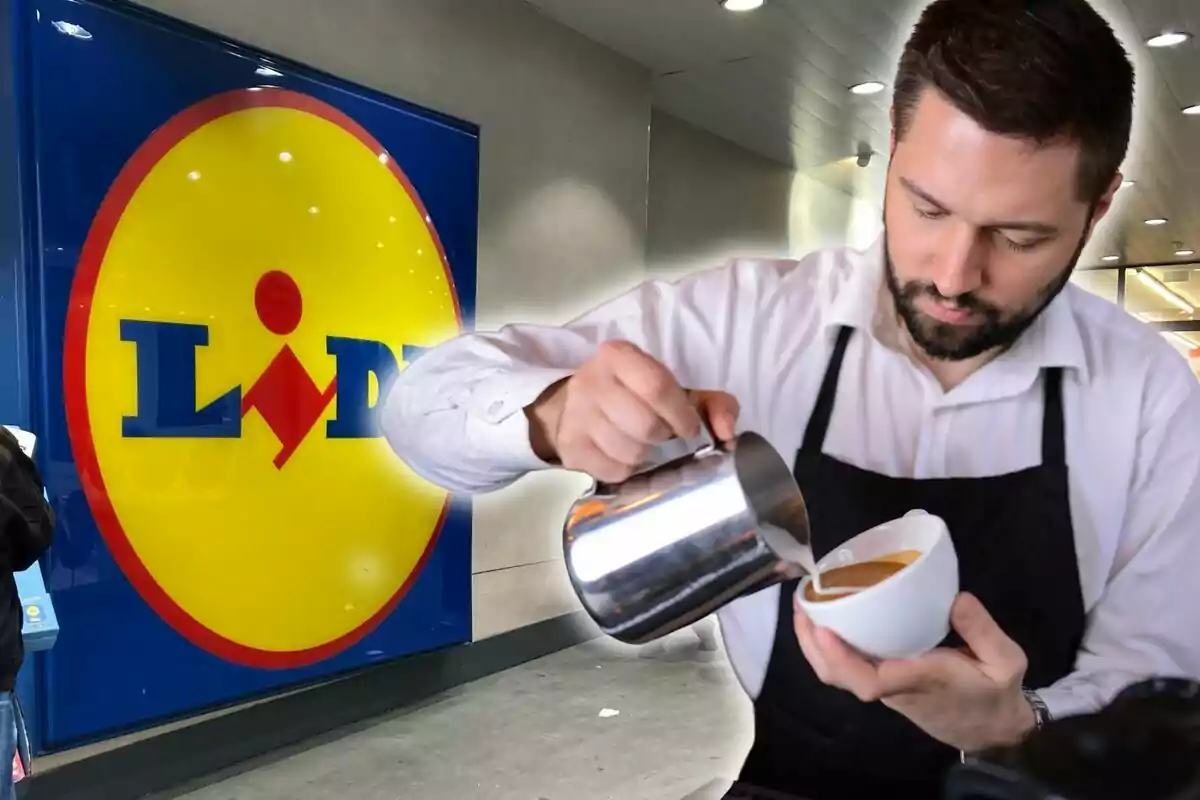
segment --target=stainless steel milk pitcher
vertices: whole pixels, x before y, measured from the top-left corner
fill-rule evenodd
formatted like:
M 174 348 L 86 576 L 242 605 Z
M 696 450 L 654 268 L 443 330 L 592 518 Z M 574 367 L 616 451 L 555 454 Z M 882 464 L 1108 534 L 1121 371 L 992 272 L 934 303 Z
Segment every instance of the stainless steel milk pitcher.
M 741 433 L 732 444 L 719 443 L 706 429 L 697 440 L 672 439 L 660 446 L 637 474 L 619 485 L 597 483 L 574 504 L 564 527 L 564 554 L 569 577 L 584 608 L 604 633 L 629 644 L 643 644 L 689 625 L 739 596 L 806 573 L 801 564 L 811 563 L 809 524 L 804 500 L 787 463 L 760 434 Z

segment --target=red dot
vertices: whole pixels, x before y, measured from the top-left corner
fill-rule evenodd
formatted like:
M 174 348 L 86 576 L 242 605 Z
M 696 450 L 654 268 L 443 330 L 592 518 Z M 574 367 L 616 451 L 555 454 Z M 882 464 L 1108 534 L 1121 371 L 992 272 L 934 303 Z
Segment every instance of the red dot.
M 264 274 L 258 281 L 255 292 L 255 304 L 258 316 L 266 328 L 275 334 L 284 335 L 291 333 L 299 324 L 302 314 L 302 298 L 298 287 L 292 278 L 282 271 L 272 271 Z

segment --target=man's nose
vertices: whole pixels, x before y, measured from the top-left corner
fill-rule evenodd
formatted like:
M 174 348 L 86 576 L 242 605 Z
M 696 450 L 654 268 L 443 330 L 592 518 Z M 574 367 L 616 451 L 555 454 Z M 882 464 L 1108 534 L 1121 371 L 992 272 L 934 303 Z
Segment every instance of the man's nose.
M 946 231 L 942 242 L 935 273 L 932 277 L 932 281 L 940 294 L 946 297 L 955 297 L 976 290 L 981 286 L 986 262 L 986 249 L 980 239 L 979 231 L 971 226 L 965 225 L 957 225 Z

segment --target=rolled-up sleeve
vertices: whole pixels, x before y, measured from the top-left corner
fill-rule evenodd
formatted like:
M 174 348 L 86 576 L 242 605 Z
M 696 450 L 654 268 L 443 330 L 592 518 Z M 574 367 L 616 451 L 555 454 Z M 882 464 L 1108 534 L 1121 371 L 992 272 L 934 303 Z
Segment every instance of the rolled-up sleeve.
M 705 347 L 703 365 L 719 365 L 728 316 L 722 309 L 734 282 L 725 268 L 694 274 L 679 282 L 648 281 L 562 327 L 510 324 L 497 332 L 464 334 L 429 350 L 402 371 L 383 400 L 380 419 L 384 434 L 394 451 L 421 477 L 453 492 L 476 493 L 499 489 L 531 471 L 548 467 L 532 451 L 525 408 L 554 383 L 569 376 L 593 354 L 600 342 L 619 339 L 633 342 L 665 363 L 681 382 L 687 379 L 688 351 Z
M 1039 693 L 1055 717 L 1096 711 L 1132 682 L 1153 676 L 1200 678 L 1200 385 L 1182 361 L 1153 375 L 1146 389 L 1135 470 L 1120 543 L 1106 588 L 1091 612 L 1075 672 Z

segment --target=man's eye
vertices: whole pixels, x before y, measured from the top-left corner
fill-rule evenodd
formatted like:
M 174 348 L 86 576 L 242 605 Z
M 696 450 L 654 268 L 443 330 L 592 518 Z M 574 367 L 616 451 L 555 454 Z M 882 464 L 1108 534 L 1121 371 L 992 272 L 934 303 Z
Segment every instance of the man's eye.
M 1015 241 L 1005 236 L 1000 235 L 1004 245 L 1010 249 L 1017 252 L 1027 252 L 1036 248 L 1045 242 L 1045 239 L 1036 239 L 1031 241 L 1023 242 Z
M 939 209 L 923 209 L 919 207 L 916 207 L 916 212 L 920 217 L 931 220 L 944 218 L 947 214 L 946 211 Z

